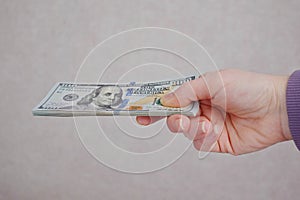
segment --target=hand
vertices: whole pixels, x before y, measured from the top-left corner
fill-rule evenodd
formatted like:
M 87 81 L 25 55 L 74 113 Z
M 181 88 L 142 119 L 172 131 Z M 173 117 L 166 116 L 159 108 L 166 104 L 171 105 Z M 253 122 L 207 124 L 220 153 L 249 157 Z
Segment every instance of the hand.
M 288 76 L 275 76 L 242 71 L 231 69 L 217 71 L 207 73 L 193 81 L 184 84 L 174 92 L 166 95 L 162 97 L 161 102 L 164 106 L 177 107 L 182 107 L 187 105 L 194 101 L 199 101 L 200 105 L 200 111 L 196 117 L 189 117 L 182 115 L 174 115 L 167 117 L 167 124 L 169 129 L 173 132 L 177 133 L 181 132 L 187 137 L 193 141 L 194 146 L 197 150 L 227 153 L 235 155 L 243 154 L 260 150 L 276 143 L 283 141 L 290 140 L 291 136 L 288 125 L 288 115 L 287 117 L 285 94 Z M 137 121 L 139 124 L 148 125 L 162 118 L 160 117 L 148 117 L 138 116 Z

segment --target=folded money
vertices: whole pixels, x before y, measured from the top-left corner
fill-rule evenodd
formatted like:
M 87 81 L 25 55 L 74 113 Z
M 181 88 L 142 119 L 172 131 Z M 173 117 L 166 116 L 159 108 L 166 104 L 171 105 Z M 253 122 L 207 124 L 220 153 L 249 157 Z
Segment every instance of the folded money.
M 194 102 L 185 107 L 177 108 L 163 106 L 160 102 L 160 98 L 164 95 L 175 90 L 184 83 L 195 79 L 195 76 L 191 76 L 185 78 L 174 80 L 154 82 L 144 83 L 138 83 L 134 82 L 119 84 L 110 84 L 68 83 L 59 83 L 55 85 L 37 107 L 33 108 L 33 115 L 40 116 L 57 116 L 61 117 L 80 116 L 111 116 L 115 115 L 128 116 L 168 116 L 174 114 L 181 114 L 189 116 L 195 116 L 199 110 L 199 106 L 198 102 Z

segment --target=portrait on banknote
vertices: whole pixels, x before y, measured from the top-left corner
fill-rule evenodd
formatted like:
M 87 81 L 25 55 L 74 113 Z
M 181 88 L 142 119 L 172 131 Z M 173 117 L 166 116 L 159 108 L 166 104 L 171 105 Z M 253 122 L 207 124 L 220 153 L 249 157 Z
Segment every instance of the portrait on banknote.
M 90 93 L 85 96 L 80 100 L 74 106 L 70 107 L 71 106 L 65 107 L 60 108 L 63 109 L 84 110 L 95 110 L 93 109 L 100 110 L 108 110 L 113 109 L 121 103 L 122 103 L 122 97 L 123 93 L 122 89 L 118 86 L 114 85 L 104 85 L 97 88 Z

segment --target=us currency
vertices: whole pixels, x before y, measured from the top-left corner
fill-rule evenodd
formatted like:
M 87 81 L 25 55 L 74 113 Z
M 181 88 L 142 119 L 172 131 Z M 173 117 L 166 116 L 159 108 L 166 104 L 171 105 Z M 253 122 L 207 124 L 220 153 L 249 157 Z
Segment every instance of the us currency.
M 118 84 L 109 84 L 105 83 L 101 84 L 79 83 L 58 83 L 51 89 L 47 95 L 32 111 L 34 116 L 56 116 L 60 117 L 83 116 L 111 116 L 115 115 L 128 116 L 168 116 L 174 114 L 181 114 L 189 116 L 195 116 L 199 110 L 199 106 L 198 102 L 194 102 L 185 107 L 177 108 L 163 106 L 160 101 L 160 98 L 164 95 L 175 90 L 184 83 L 195 79 L 195 76 L 191 76 L 185 78 L 173 80 L 155 82 L 141 83 L 134 82 Z

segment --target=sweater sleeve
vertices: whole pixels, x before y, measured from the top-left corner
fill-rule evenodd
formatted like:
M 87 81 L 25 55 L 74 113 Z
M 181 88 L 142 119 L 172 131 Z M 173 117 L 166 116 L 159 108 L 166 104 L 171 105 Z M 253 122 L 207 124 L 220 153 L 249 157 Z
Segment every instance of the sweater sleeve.
M 288 81 L 286 93 L 286 102 L 289 125 L 289 126 L 293 139 L 299 151 L 300 149 L 300 70 L 297 70 L 290 76 Z

